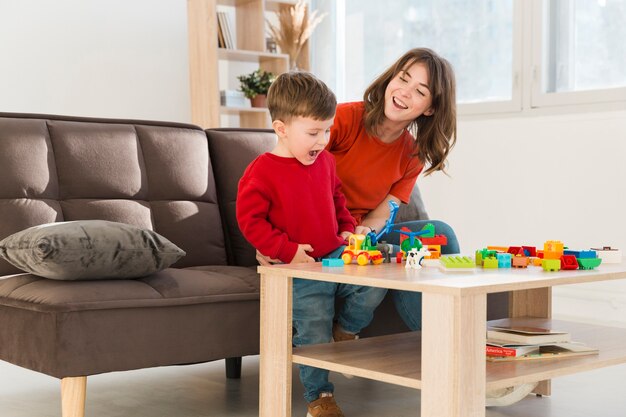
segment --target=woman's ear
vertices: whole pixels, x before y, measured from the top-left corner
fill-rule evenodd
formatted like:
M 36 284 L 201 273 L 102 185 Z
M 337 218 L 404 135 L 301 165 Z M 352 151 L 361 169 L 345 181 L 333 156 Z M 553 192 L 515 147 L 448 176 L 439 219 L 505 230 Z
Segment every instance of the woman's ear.
M 286 135 L 286 126 L 284 122 L 280 120 L 274 120 L 272 123 L 272 127 L 277 135 L 281 138 L 284 138 Z
M 431 107 L 429 108 L 425 111 L 424 111 L 423 115 L 428 116 L 432 116 L 434 113 L 434 109 Z

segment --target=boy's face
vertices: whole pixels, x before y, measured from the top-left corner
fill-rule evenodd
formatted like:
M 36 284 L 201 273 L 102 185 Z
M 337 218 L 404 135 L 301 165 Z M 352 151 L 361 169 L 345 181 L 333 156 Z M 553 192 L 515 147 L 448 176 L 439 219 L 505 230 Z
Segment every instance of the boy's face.
M 295 158 L 304 165 L 309 165 L 313 164 L 321 152 L 329 142 L 330 132 L 330 128 L 334 122 L 334 118 L 320 121 L 307 117 L 294 117 L 287 123 L 277 120 L 272 124 L 280 140 L 278 147 L 282 156 L 291 157 Z

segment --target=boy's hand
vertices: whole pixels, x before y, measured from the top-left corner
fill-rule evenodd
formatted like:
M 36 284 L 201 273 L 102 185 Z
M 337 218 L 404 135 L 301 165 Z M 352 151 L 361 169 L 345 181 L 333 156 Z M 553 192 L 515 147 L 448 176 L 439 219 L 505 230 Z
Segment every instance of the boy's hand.
M 352 234 L 352 232 L 346 231 L 342 231 L 339 236 L 345 241 L 348 241 L 349 238 Z
M 308 244 L 299 244 L 297 251 L 294 257 L 290 263 L 311 263 L 315 262 L 314 258 L 310 257 L 306 252 L 312 252 L 313 250 L 312 246 Z
M 260 265 L 263 266 L 268 266 L 273 264 L 282 263 L 277 259 L 273 259 L 262 254 L 257 250 L 256 253 L 256 258 Z

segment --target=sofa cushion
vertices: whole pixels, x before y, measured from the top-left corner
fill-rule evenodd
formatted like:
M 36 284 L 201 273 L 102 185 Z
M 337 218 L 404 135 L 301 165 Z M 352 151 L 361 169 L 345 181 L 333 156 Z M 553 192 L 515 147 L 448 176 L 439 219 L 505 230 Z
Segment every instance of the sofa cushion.
M 32 227 L 16 233 L 0 241 L 0 256 L 21 270 L 43 277 L 60 280 L 115 279 L 137 278 L 149 275 L 168 267 L 186 253 L 165 238 L 152 231 L 121 223 L 98 220 L 84 220 L 79 221 L 51 223 Z
M 236 200 L 239 180 L 248 165 L 259 155 L 265 152 L 271 151 L 277 142 L 277 138 L 273 130 L 249 129 L 210 129 L 206 131 L 208 139 L 211 161 L 214 169 L 220 209 L 225 228 L 228 232 L 226 239 L 227 252 L 229 259 L 229 264 L 248 266 L 256 265 L 255 250 L 243 236 L 238 226 L 236 215 Z
M 0 334 L 0 358 L 14 364 L 60 378 L 167 365 L 194 363 L 258 353 L 259 327 L 259 277 L 254 268 L 220 266 L 199 266 L 192 269 L 169 268 L 147 277 L 135 280 L 91 281 L 54 281 L 24 273 L 0 279 L 0 328 L 12 330 Z

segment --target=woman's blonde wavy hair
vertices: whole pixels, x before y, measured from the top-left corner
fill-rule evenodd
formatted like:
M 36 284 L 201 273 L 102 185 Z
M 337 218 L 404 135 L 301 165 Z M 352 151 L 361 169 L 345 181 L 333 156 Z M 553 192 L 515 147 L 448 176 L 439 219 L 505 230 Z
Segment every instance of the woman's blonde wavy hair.
M 454 72 L 449 62 L 428 48 L 416 48 L 408 51 L 375 80 L 366 90 L 364 94 L 365 110 L 364 123 L 366 131 L 373 136 L 377 136 L 377 129 L 384 122 L 385 91 L 390 81 L 402 70 L 407 68 L 416 63 L 421 63 L 427 68 L 429 80 L 429 89 L 431 93 L 433 114 L 429 116 L 421 115 L 408 125 L 407 129 L 415 139 L 415 155 L 428 167 L 424 174 L 428 175 L 436 171 L 445 171 L 447 157 L 456 142 L 456 92 Z

